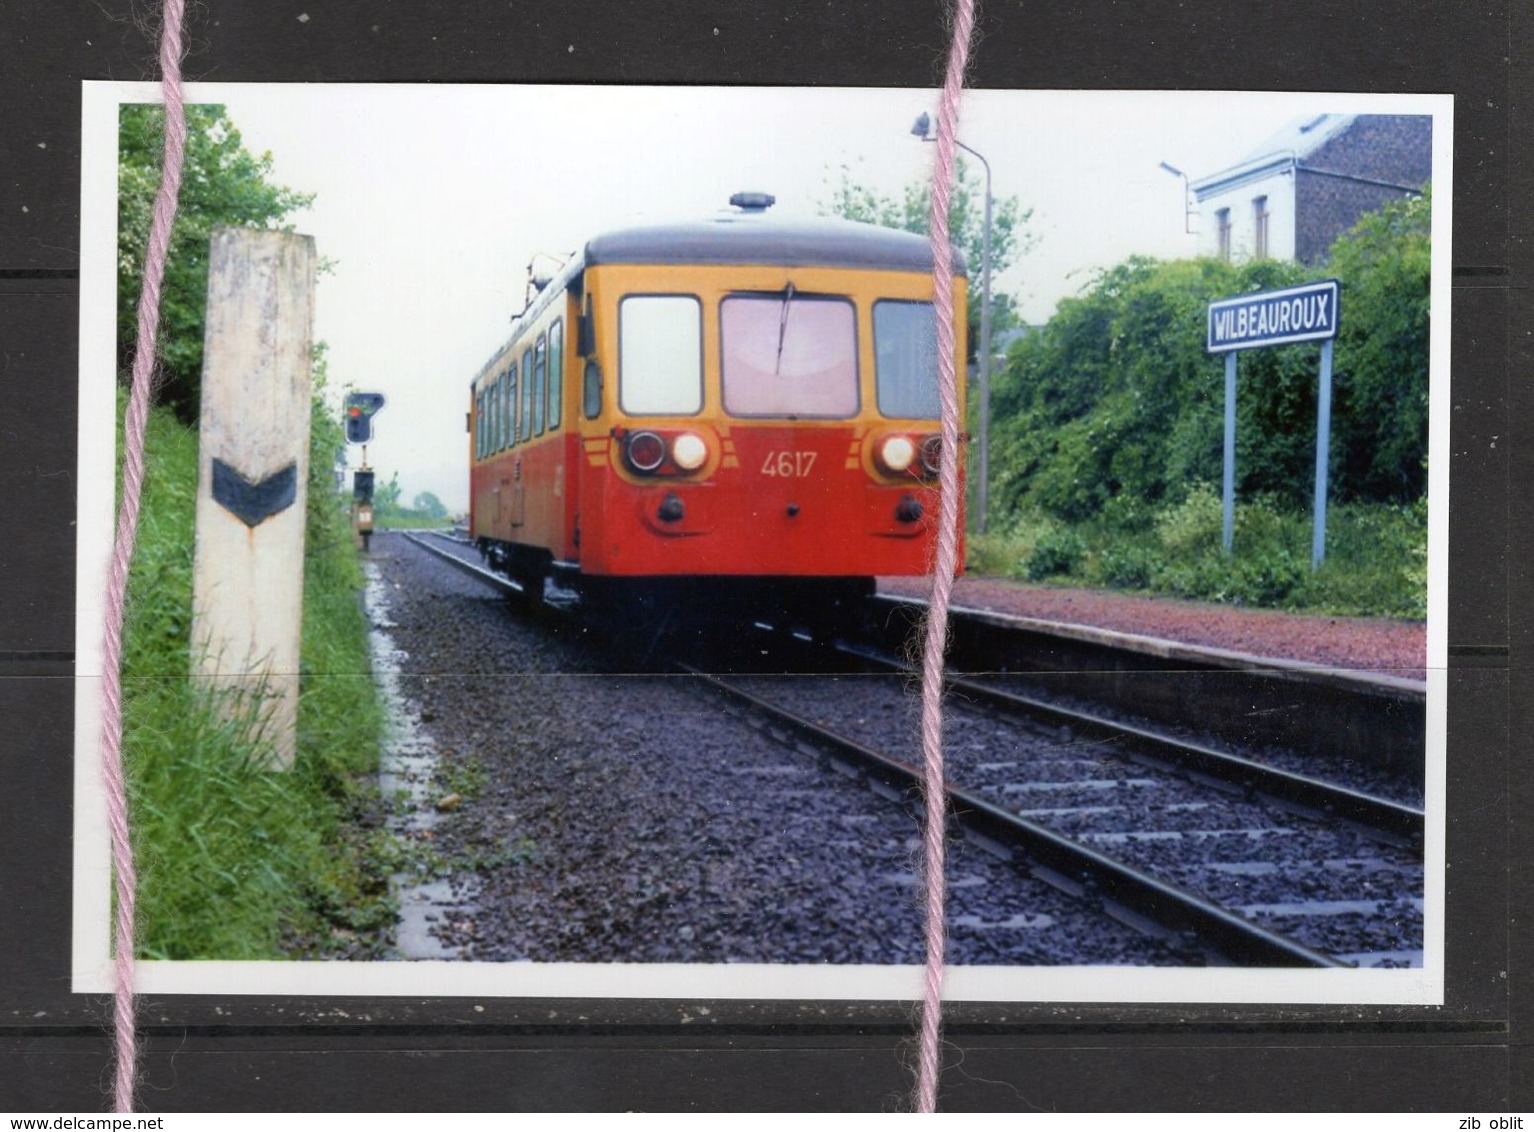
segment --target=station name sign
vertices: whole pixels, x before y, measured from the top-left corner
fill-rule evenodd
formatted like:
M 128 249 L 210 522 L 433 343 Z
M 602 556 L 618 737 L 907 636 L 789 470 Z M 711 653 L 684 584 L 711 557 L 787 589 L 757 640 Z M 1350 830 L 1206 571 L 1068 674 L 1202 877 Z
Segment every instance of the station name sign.
M 1338 328 L 1339 283 L 1334 279 L 1275 291 L 1253 293 L 1212 302 L 1208 309 L 1208 352 L 1212 353 L 1335 338 Z

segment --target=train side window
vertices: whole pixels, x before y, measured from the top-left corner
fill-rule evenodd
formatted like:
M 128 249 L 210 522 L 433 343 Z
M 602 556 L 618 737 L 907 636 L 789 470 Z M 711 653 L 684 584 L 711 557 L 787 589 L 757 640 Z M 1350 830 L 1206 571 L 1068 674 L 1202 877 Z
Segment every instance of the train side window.
M 879 300 L 873 306 L 876 387 L 878 407 L 883 416 L 894 418 L 938 418 L 941 413 L 938 377 L 935 313 L 930 301 Z
M 476 458 L 483 458 L 485 445 L 486 425 L 484 413 L 485 407 L 485 400 L 483 390 L 475 397 L 475 452 Z
M 514 361 L 506 372 L 506 444 L 509 448 L 517 442 L 517 365 Z
M 501 449 L 500 400 L 500 384 L 498 378 L 489 385 L 486 394 L 486 404 L 488 425 L 487 430 L 488 437 L 487 452 L 492 455 Z
M 503 450 L 510 447 L 513 439 L 512 428 L 512 412 L 507 400 L 510 384 L 510 372 L 502 372 L 496 388 L 497 450 Z
M 556 320 L 551 326 L 549 332 L 548 381 L 548 427 L 551 432 L 560 428 L 562 412 L 563 383 L 564 331 L 562 320 Z
M 502 451 L 510 446 L 512 437 L 511 424 L 506 395 L 509 390 L 510 380 L 510 372 L 503 372 L 498 380 L 496 391 L 497 405 L 496 409 L 497 421 L 497 448 Z
M 594 358 L 588 358 L 585 363 L 583 373 L 582 405 L 585 416 L 590 420 L 600 415 L 602 406 L 602 380 L 600 366 Z
M 534 392 L 534 415 L 533 426 L 535 435 L 542 435 L 544 431 L 545 417 L 547 347 L 546 336 L 541 334 L 534 348 L 534 369 L 532 381 Z
M 529 346 L 522 354 L 521 363 L 522 383 L 519 417 L 518 440 L 529 440 L 532 435 L 534 369 L 532 357 L 533 351 Z
M 502 377 L 498 374 L 487 393 L 488 403 L 487 407 L 490 420 L 490 452 L 495 453 L 503 447 L 502 396 Z
M 701 302 L 691 295 L 643 295 L 623 297 L 619 306 L 619 344 L 618 379 L 620 408 L 626 413 L 642 415 L 692 415 L 701 411 L 703 396 L 702 365 Z

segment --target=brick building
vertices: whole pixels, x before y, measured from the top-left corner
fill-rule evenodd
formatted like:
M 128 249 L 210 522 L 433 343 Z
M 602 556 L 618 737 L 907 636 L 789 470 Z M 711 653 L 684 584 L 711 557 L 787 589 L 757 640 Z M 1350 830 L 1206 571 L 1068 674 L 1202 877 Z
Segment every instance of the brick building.
M 1264 142 L 1238 164 L 1190 183 L 1200 218 L 1200 254 L 1231 260 L 1262 258 L 1291 259 L 1312 265 L 1323 260 L 1333 241 L 1363 214 L 1393 200 L 1419 193 L 1431 176 L 1431 117 L 1424 115 L 1346 115 L 1324 114 L 1297 121 Z

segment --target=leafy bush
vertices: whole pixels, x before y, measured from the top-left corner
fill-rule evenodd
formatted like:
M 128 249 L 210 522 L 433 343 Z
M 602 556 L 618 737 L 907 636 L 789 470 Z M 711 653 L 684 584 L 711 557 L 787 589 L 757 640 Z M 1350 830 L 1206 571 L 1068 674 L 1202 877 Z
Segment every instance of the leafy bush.
M 1222 547 L 1223 535 L 1223 504 L 1221 498 L 1208 483 L 1195 482 L 1182 501 L 1158 512 L 1154 521 L 1154 528 L 1161 547 L 1168 557 L 1188 559 Z
M 1080 534 L 1068 527 L 1061 527 L 1048 532 L 1038 540 L 1027 560 L 1026 577 L 1030 580 L 1037 581 L 1056 576 L 1073 574 L 1079 569 L 1086 554 L 1086 543 Z
M 1126 519 L 1117 525 L 1100 519 L 1075 525 L 1048 518 L 1016 519 L 1002 532 L 971 540 L 970 569 L 1024 579 L 1141 590 L 1197 600 L 1338 614 L 1420 618 L 1425 616 L 1427 526 L 1425 501 L 1408 505 L 1343 503 L 1329 509 L 1327 557 L 1318 571 L 1310 568 L 1313 517 L 1270 496 L 1237 502 L 1232 554 L 1222 549 L 1222 503 L 1212 487 L 1196 482 L 1181 500 L 1150 511 L 1121 503 L 1113 509 Z
M 1098 558 L 1096 572 L 1091 579 L 1112 587 L 1137 590 L 1151 588 L 1156 573 L 1157 559 L 1152 550 L 1138 543 L 1127 540 L 1113 540 L 1101 552 Z
M 1239 605 L 1252 605 L 1266 607 L 1285 606 L 1302 582 L 1309 565 L 1288 548 L 1268 546 L 1239 556 L 1227 556 L 1221 551 L 1206 553 L 1192 560 L 1164 563 L 1153 572 L 1157 588 L 1176 596 Z

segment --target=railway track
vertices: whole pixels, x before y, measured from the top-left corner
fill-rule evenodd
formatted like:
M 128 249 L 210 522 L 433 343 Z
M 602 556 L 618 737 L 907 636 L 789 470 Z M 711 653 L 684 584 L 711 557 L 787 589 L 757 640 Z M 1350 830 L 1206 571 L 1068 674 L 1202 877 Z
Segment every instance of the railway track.
M 424 909 L 427 934 L 454 958 L 502 961 L 907 965 L 921 962 L 921 926 L 912 868 L 920 829 L 906 811 L 728 714 L 692 681 L 648 664 L 636 667 L 597 633 L 573 632 L 564 617 L 499 617 L 495 598 L 474 566 L 451 565 L 392 534 L 380 542 L 382 589 L 394 602 L 386 615 L 406 666 L 402 686 L 443 760 L 429 799 L 468 783 L 463 802 L 435 821 L 430 843 L 442 879 L 473 899 Z M 951 954 L 956 965 L 1183 967 L 1198 960 L 1013 867 L 962 840 L 949 851 Z M 526 846 L 518 860 L 506 859 L 508 846 Z M 463 549 L 423 536 L 450 553 Z
M 1421 961 L 1421 810 L 1313 776 L 1277 769 L 1241 755 L 1024 695 L 997 680 L 952 677 L 949 722 L 950 805 L 957 831 L 1032 876 L 1204 962 L 1256 966 L 1410 965 Z M 685 670 L 777 738 L 864 779 L 890 797 L 909 797 L 916 772 L 897 752 L 910 747 L 909 700 L 897 662 L 866 647 L 804 656 L 794 667 L 841 669 L 841 676 L 708 675 L 693 667 Z M 509 596 L 522 596 L 514 585 L 428 539 L 411 539 Z M 777 634 L 773 648 L 805 647 Z
M 981 793 L 951 785 L 947 789 L 949 809 L 957 825 L 991 851 L 1016 863 L 1026 872 L 1074 896 L 1101 900 L 1104 912 L 1141 930 L 1160 931 L 1171 941 L 1198 947 L 1210 960 L 1257 966 L 1340 966 L 1345 965 L 1290 939 L 1266 930 L 1188 892 L 1069 839 L 989 801 Z M 920 788 L 922 771 L 899 758 L 787 709 L 728 680 L 686 669 L 710 688 L 770 722 L 788 729 L 785 740 L 806 739 L 820 756 L 834 760 L 893 797 L 902 798 Z
M 1143 763 L 1165 767 L 1255 799 L 1291 809 L 1301 817 L 1344 822 L 1385 843 L 1412 848 L 1420 855 L 1425 817 L 1422 809 L 1317 777 L 1281 769 L 1242 755 L 1015 691 L 992 679 L 949 675 L 946 688 L 962 703 L 987 707 L 1008 716 L 1062 729 L 1076 740 L 1133 751 L 1131 757 Z M 877 671 L 899 674 L 906 670 L 898 659 L 844 645 L 840 648 Z
M 1420 961 L 1421 909 L 1411 894 L 1421 892 L 1420 842 L 1402 831 L 1411 821 L 1410 811 L 1317 781 L 1301 783 L 1305 806 L 1254 790 L 1252 777 L 1263 770 L 1216 752 L 1194 750 L 1171 758 L 1172 740 L 1102 727 L 1080 733 L 1059 723 L 1059 712 L 1017 715 L 1018 705 L 978 710 L 953 699 L 946 714 L 950 810 L 962 832 L 1071 894 L 1101 900 L 1108 913 L 1202 952 L 1210 962 L 1260 966 L 1407 965 Z M 902 678 L 851 676 L 709 678 L 710 686 L 772 720 L 772 725 L 894 790 L 913 789 L 919 773 L 897 753 L 912 747 L 913 723 Z M 1323 794 L 1338 798 L 1338 805 L 1314 808 Z M 1345 820 L 1334 815 L 1344 802 L 1354 809 Z M 1278 793 L 1295 788 L 1280 775 Z

